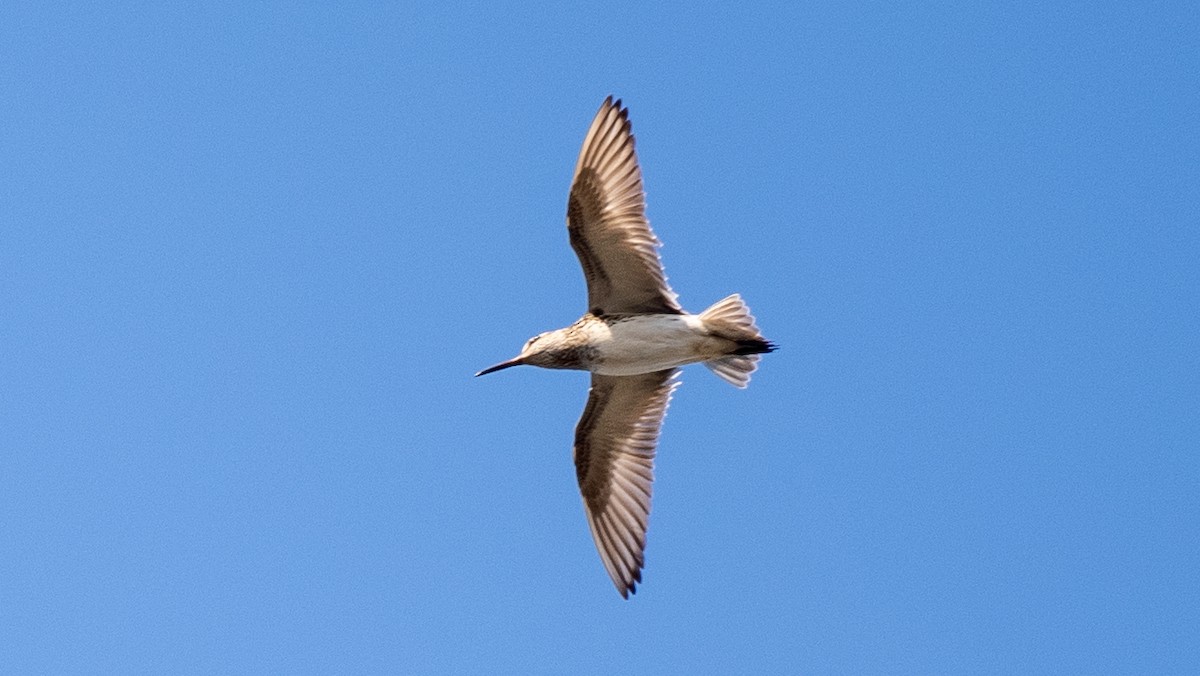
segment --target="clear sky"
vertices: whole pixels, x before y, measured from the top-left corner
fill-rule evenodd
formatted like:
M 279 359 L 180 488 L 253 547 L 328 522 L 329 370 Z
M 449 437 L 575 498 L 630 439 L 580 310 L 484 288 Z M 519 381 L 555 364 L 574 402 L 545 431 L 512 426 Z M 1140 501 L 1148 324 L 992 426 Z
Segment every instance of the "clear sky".
M 611 2 L 586 6 L 231 3 L 78 4 L 6 3 L 0 10 L 0 670 L 10 673 L 1180 673 L 1200 664 L 1200 235 L 1200 12 L 1194 3 L 751 4 L 736 10 L 667 3 Z M 777 351 L 742 392 L 697 366 L 686 369 L 662 433 L 644 584 L 624 602 L 605 575 L 582 514 L 569 447 L 588 387 L 586 374 L 521 368 L 475 380 L 474 371 L 515 354 L 528 336 L 573 322 L 585 309 L 584 286 L 563 225 L 569 179 L 588 122 L 610 92 L 630 105 L 654 225 L 672 284 L 695 313 L 733 291 L 743 293 Z

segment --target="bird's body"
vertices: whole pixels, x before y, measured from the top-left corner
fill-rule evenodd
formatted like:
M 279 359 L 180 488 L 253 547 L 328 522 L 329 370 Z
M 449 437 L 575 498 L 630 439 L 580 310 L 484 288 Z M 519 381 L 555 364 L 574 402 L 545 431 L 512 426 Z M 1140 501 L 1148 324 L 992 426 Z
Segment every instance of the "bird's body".
M 722 347 L 727 341 L 709 334 L 697 316 L 688 314 L 647 314 L 643 315 L 620 315 L 599 320 L 584 318 L 588 341 L 595 352 L 589 368 L 593 373 L 615 376 L 635 375 L 673 368 L 714 358 L 722 354 Z
M 627 110 L 609 97 L 596 115 L 581 150 L 568 203 L 568 233 L 587 280 L 589 309 L 575 324 L 530 338 L 518 356 L 475 374 L 480 375 L 523 364 L 555 369 L 589 370 L 592 374 L 592 387 L 575 435 L 575 464 L 588 522 L 603 562 L 619 592 L 626 597 L 640 580 L 650 506 L 653 463 L 660 426 L 681 366 L 700 362 L 732 385 L 745 387 L 761 355 L 776 348 L 762 337 L 747 307 L 735 293 L 697 315 L 684 312 L 667 283 L 657 251 L 659 243 L 644 216 L 644 195 Z
M 725 357 L 741 349 L 736 339 L 722 337 L 697 314 L 627 314 L 598 317 L 589 313 L 570 326 L 538 336 L 537 346 L 546 358 L 541 364 L 535 357 L 527 363 L 547 368 L 585 370 L 601 375 L 620 376 L 637 375 Z

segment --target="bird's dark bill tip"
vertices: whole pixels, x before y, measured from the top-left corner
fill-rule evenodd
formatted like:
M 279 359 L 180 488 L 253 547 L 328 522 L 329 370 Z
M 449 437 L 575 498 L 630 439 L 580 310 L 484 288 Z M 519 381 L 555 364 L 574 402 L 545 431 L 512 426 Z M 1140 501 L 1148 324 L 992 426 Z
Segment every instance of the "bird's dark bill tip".
M 500 363 L 484 369 L 476 373 L 474 377 L 477 377 L 515 366 L 519 365 L 523 363 L 520 358 L 516 358 Z

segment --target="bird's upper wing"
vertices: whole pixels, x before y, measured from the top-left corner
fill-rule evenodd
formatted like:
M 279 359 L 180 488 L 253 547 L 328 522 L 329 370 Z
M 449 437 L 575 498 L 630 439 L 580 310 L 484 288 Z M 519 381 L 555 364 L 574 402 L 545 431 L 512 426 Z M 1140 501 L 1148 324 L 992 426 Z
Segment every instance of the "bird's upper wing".
M 587 404 L 576 430 L 574 454 L 578 480 L 589 525 L 602 561 L 619 592 L 626 598 L 640 580 L 650 506 L 654 456 L 660 428 L 672 392 L 678 384 L 675 368 L 661 371 L 631 376 L 607 376 L 594 374 Z
M 600 108 L 585 138 L 576 167 L 569 198 L 567 220 L 571 244 L 580 260 L 587 283 L 589 310 L 594 314 L 647 313 L 682 313 L 675 294 L 668 285 L 657 249 L 660 244 L 647 222 L 641 175 L 627 109 L 609 96 Z

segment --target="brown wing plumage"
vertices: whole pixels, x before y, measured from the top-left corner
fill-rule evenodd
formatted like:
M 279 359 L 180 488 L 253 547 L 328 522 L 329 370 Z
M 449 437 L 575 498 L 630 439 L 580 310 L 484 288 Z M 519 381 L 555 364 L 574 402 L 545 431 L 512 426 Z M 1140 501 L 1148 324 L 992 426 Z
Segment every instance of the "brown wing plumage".
M 578 480 L 589 525 L 603 563 L 619 592 L 626 598 L 640 580 L 650 506 L 654 456 L 661 424 L 673 390 L 678 384 L 675 368 L 662 371 L 632 376 L 606 376 L 594 374 L 587 404 L 576 430 L 574 454 Z
M 578 256 L 587 282 L 589 310 L 595 314 L 646 313 L 683 313 L 668 283 L 657 251 L 660 244 L 646 220 L 643 187 L 627 110 L 609 96 L 600 108 L 585 138 L 576 167 L 569 199 L 567 219 L 571 244 Z

